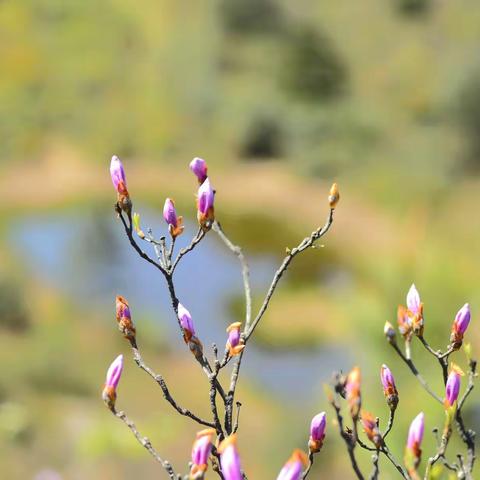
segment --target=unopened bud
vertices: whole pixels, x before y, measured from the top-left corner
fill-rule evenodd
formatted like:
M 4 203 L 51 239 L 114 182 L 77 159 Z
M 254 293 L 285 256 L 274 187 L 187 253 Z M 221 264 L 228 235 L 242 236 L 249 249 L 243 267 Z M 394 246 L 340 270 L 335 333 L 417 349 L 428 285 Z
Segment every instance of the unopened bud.
M 335 209 L 339 201 L 340 197 L 338 185 L 337 183 L 333 183 L 330 190 L 328 199 L 330 207 L 330 208 Z
M 396 343 L 396 332 L 393 326 L 390 322 L 387 321 L 384 326 L 384 334 L 387 339 L 389 343 L 393 344 Z
M 106 380 L 102 394 L 102 397 L 106 405 L 113 411 L 114 409 L 117 396 L 116 391 L 123 369 L 123 355 L 119 355 L 112 363 L 107 371 Z

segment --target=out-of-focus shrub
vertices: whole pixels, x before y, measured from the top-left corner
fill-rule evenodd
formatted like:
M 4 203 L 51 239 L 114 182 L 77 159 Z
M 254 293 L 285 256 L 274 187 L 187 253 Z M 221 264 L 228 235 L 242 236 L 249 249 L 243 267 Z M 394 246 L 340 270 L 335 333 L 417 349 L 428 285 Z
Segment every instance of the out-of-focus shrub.
M 286 90 L 293 96 L 306 101 L 321 101 L 339 97 L 345 92 L 347 81 L 347 69 L 342 59 L 329 38 L 324 33 L 320 33 L 315 29 L 308 27 L 303 27 L 292 32 L 287 41 L 285 52 L 286 57 L 283 63 L 282 82 Z
M 30 320 L 22 295 L 21 287 L 12 281 L 4 278 L 0 278 L 0 328 L 15 332 L 24 332 L 30 325 Z
M 426 14 L 430 10 L 431 4 L 430 0 L 396 0 L 396 4 L 399 11 L 403 14 L 411 16 L 421 15 Z
M 264 114 L 253 117 L 246 130 L 240 148 L 240 156 L 249 159 L 268 159 L 281 156 L 283 150 L 282 145 L 282 130 L 279 120 L 272 115 L 267 115 Z
M 282 29 L 284 23 L 281 11 L 274 0 L 223 0 L 220 5 L 220 11 L 223 22 L 227 30 L 231 32 L 244 34 L 253 33 L 269 33 L 276 32 Z
M 459 123 L 466 137 L 468 144 L 464 165 L 466 170 L 478 172 L 480 169 L 480 72 L 476 72 L 466 83 L 460 92 L 458 104 L 458 113 Z

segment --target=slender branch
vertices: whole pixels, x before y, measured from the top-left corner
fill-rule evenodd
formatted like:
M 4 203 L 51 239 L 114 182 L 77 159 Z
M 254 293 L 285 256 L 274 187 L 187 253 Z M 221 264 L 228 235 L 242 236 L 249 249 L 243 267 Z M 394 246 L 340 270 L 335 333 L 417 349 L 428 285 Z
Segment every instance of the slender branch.
M 470 360 L 469 365 L 470 369 L 469 374 L 469 382 L 465 392 L 458 404 L 458 407 L 455 416 L 455 421 L 458 432 L 462 440 L 465 444 L 467 448 L 467 464 L 463 467 L 466 474 L 467 474 L 467 478 L 471 478 L 476 457 L 475 454 L 475 432 L 465 426 L 462 414 L 462 409 L 467 399 L 474 387 L 474 381 L 476 374 L 477 360 Z
M 341 436 L 345 442 L 353 469 L 356 475 L 359 480 L 364 480 L 364 477 L 358 466 L 355 455 L 354 451 L 358 436 L 356 436 L 354 432 L 348 431 L 344 428 L 343 419 L 339 406 L 333 397 L 330 400 L 330 402 L 335 411 L 337 419 L 339 431 Z M 354 426 L 354 431 L 356 430 Z
M 246 310 L 245 315 L 245 327 L 244 331 L 248 330 L 251 320 L 252 301 L 251 296 L 251 290 L 249 276 L 249 267 L 241 248 L 238 246 L 233 244 L 224 232 L 219 221 L 214 221 L 212 228 L 219 236 L 225 244 L 238 258 L 241 264 L 243 281 L 244 285 L 245 299 Z
M 314 461 L 314 455 L 311 451 L 309 454 L 309 462 L 307 466 L 302 475 L 302 479 L 308 478 L 307 477 L 313 465 Z
M 205 420 L 192 413 L 192 412 L 185 408 L 180 407 L 176 402 L 171 395 L 164 379 L 161 375 L 155 373 L 151 368 L 147 366 L 143 360 L 139 351 L 136 347 L 132 345 L 133 356 L 135 363 L 151 377 L 155 380 L 160 387 L 163 393 L 164 398 L 168 401 L 177 412 L 182 415 L 190 418 L 200 424 L 211 428 L 215 428 L 215 424 L 211 422 Z
M 129 222 L 128 225 L 124 218 L 123 213 L 120 211 L 118 215 L 124 227 L 126 233 L 131 245 L 137 252 L 141 257 L 161 271 L 164 276 L 166 276 L 167 272 L 160 264 L 156 262 L 147 255 L 139 246 L 135 240 L 133 236 L 133 231 L 131 218 L 129 215 L 128 218 Z
M 372 456 L 373 470 L 369 478 L 369 480 L 377 480 L 379 475 L 379 449 L 376 449 L 376 453 Z
M 410 480 L 410 478 L 409 474 L 405 471 L 401 465 L 395 458 L 391 453 L 385 443 L 381 449 L 381 451 L 389 460 L 395 467 L 400 474 L 401 474 L 404 479 L 409 480 Z
M 421 342 L 424 346 L 438 361 L 442 369 L 443 379 L 445 385 L 447 383 L 448 373 L 448 358 L 451 352 L 449 354 L 450 348 L 443 354 L 440 350 L 436 351 L 432 348 L 430 346 L 423 336 L 424 335 L 419 335 L 418 337 Z
M 445 457 L 446 450 L 451 436 L 452 430 L 449 422 L 445 427 L 440 443 L 438 446 L 436 454 L 428 459 L 427 466 L 425 473 L 425 480 L 429 480 L 430 476 L 431 469 L 436 462 L 441 459 Z
M 331 208 L 325 224 L 312 233 L 309 237 L 307 237 L 296 247 L 289 251 L 287 255 L 284 259 L 279 269 L 276 271 L 269 289 L 257 315 L 253 321 L 245 336 L 245 343 L 250 338 L 258 324 L 262 318 L 269 304 L 271 298 L 276 288 L 279 281 L 287 269 L 294 257 L 306 249 L 312 247 L 314 243 L 327 233 L 333 223 L 334 209 Z
M 395 409 L 390 409 L 389 418 L 386 430 L 382 436 L 383 439 L 385 440 L 385 439 L 391 430 L 393 426 L 395 415 Z
M 235 422 L 233 428 L 233 432 L 231 433 L 235 433 L 238 431 L 239 423 L 240 412 L 242 404 L 238 401 L 236 402 L 237 412 Z
M 186 247 L 180 250 L 178 255 L 173 264 L 170 270 L 170 274 L 172 275 L 181 259 L 188 253 L 194 249 L 196 245 L 198 245 L 205 235 L 205 233 L 200 227 L 196 234 L 193 238 L 190 244 Z
M 153 447 L 150 441 L 147 437 L 143 437 L 137 429 L 134 423 L 130 421 L 126 414 L 122 411 L 117 411 L 113 408 L 112 413 L 118 418 L 124 422 L 134 435 L 138 442 L 154 457 L 156 461 L 160 463 L 167 473 L 170 479 L 174 480 L 178 479 L 172 467 L 169 462 L 162 459 L 158 453 Z
M 443 404 L 443 400 L 436 394 L 431 390 L 428 384 L 420 374 L 412 360 L 407 358 L 403 353 L 395 342 L 389 342 L 400 357 L 409 368 L 414 375 L 421 384 L 426 391 L 439 403 Z

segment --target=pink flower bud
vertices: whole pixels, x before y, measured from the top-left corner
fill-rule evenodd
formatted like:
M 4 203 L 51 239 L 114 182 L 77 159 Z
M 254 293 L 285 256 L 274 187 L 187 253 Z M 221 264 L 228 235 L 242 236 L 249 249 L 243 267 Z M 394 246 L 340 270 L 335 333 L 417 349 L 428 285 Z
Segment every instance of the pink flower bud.
M 308 465 L 307 455 L 302 451 L 296 448 L 291 456 L 278 475 L 277 480 L 300 480 L 302 477 L 303 469 Z
M 422 335 L 423 333 L 424 322 L 423 315 L 423 305 L 420 299 L 419 293 L 413 283 L 407 295 L 407 306 L 409 311 L 408 313 L 411 318 L 411 322 L 413 331 L 416 335 Z
M 463 335 L 467 329 L 470 322 L 471 317 L 470 308 L 467 302 L 458 312 L 455 318 L 454 325 L 455 330 L 459 332 L 459 333 Z
M 103 392 L 102 397 L 104 401 L 109 408 L 113 410 L 115 404 L 116 398 L 116 391 L 123 369 L 123 355 L 119 355 L 112 363 L 109 368 L 107 372 L 106 379 Z
M 424 420 L 424 413 L 420 412 L 415 418 L 410 425 L 407 442 L 407 447 L 413 454 L 415 458 L 419 459 L 421 456 L 421 445 L 423 438 L 425 425 Z
M 226 329 L 228 336 L 227 344 L 226 346 L 229 351 L 230 356 L 235 356 L 242 352 L 245 347 L 241 338 L 240 330 L 241 322 L 234 322 Z
M 242 480 L 243 478 L 241 471 L 240 457 L 239 456 L 236 443 L 236 434 L 232 434 L 221 442 L 218 448 L 218 452 L 220 453 L 220 459 L 222 471 L 225 480 Z
M 126 178 L 124 169 L 121 161 L 118 157 L 114 155 L 111 159 L 110 169 L 111 179 L 116 191 L 119 192 L 119 186 L 122 182 L 126 189 L 127 185 Z
M 326 421 L 326 412 L 322 412 L 313 417 L 311 423 L 310 430 L 309 449 L 311 453 L 318 453 L 323 445 L 324 437 L 325 439 Z
M 414 284 L 412 284 L 407 295 L 406 302 L 407 300 L 407 306 L 410 311 L 414 314 L 416 314 L 420 312 L 421 304 L 420 297 L 418 292 Z
M 174 238 L 181 234 L 184 228 L 183 223 L 183 217 L 177 217 L 177 215 L 173 199 L 167 198 L 165 202 L 163 212 L 163 216 L 165 220 L 169 227 L 169 231 L 172 237 Z
M 361 404 L 361 395 L 360 388 L 361 376 L 359 367 L 354 367 L 348 375 L 345 387 L 346 393 L 346 398 L 348 402 L 350 409 L 351 414 L 354 419 L 358 418 L 360 412 Z
M 398 404 L 398 394 L 395 383 L 393 375 L 390 370 L 386 365 L 382 365 L 381 370 L 381 380 L 385 396 L 387 400 L 387 404 L 389 405 L 391 409 L 395 409 Z
M 462 370 L 456 365 L 452 363 L 451 368 L 446 384 L 446 392 L 445 399 L 444 403 L 447 408 L 452 406 L 457 400 L 459 395 L 460 390 L 461 378 L 464 374 Z
M 191 170 L 197 177 L 200 184 L 204 182 L 207 177 L 207 166 L 206 162 L 202 158 L 196 157 L 191 161 L 189 166 Z
M 450 339 L 452 347 L 457 350 L 461 347 L 463 340 L 464 333 L 467 329 L 470 322 L 471 317 L 470 308 L 468 302 L 457 312 L 452 328 L 451 335 Z
M 412 321 L 409 310 L 403 305 L 399 305 L 397 309 L 397 319 L 399 330 L 402 336 L 407 340 L 411 338 L 412 332 Z
M 188 341 L 190 337 L 195 336 L 195 330 L 192 318 L 190 312 L 180 303 L 178 303 L 178 318 L 182 327 L 184 331 L 184 334 L 187 338 Z
M 197 202 L 198 208 L 197 216 L 199 223 L 204 230 L 208 230 L 210 229 L 214 219 L 214 199 L 215 193 L 211 186 L 209 178 L 207 178 L 201 185 L 198 190 L 198 198 Z
M 116 318 L 118 325 L 119 330 L 121 331 L 125 338 L 129 339 L 131 342 L 135 342 L 136 330 L 132 320 L 129 305 L 127 301 L 123 296 L 117 295 L 116 298 Z
M 114 155 L 111 160 L 110 171 L 112 182 L 117 192 L 117 207 L 125 212 L 130 216 L 132 205 L 127 188 L 125 172 L 122 164 L 119 158 Z
M 370 413 L 362 410 L 361 418 L 362 424 L 364 428 L 365 433 L 371 442 L 375 444 L 375 446 L 380 447 L 383 443 L 383 439 L 378 427 L 375 417 Z
M 194 442 L 192 450 L 192 466 L 191 470 L 190 475 L 194 479 L 199 472 L 205 472 L 208 467 L 208 461 L 209 457 L 212 447 L 212 440 L 216 432 L 215 429 L 210 428 L 201 431 L 197 433 L 195 442 Z

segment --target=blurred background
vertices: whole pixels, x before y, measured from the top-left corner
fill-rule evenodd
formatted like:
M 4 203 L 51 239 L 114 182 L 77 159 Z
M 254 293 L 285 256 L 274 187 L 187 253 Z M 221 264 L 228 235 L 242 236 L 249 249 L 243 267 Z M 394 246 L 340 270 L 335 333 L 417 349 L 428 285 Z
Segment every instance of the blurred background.
M 409 422 L 422 409 L 426 411 L 425 458 L 435 448 L 431 429 L 443 423 L 443 412 L 412 379 L 383 338 L 384 321 L 396 322 L 396 311 L 414 280 L 425 304 L 426 337 L 435 348 L 445 348 L 455 313 L 468 300 L 474 316 L 467 338 L 478 353 L 480 242 L 480 2 L 472 0 L 369 0 L 344 2 L 304 0 L 105 1 L 7 0 L 0 3 L 0 363 L 0 466 L 4 478 L 43 480 L 161 478 L 165 475 L 120 422 L 105 409 L 100 397 L 107 365 L 121 352 L 127 360 L 117 403 L 178 471 L 186 471 L 196 426 L 173 412 L 152 380 L 136 368 L 114 320 L 114 295 L 120 293 L 130 301 L 145 361 L 165 377 L 178 403 L 208 417 L 208 383 L 178 335 L 161 277 L 131 250 L 112 209 L 115 198 L 108 171 L 111 154 L 120 155 L 127 171 L 129 189 L 144 228 L 150 225 L 158 236 L 165 232 L 161 211 L 166 195 L 174 198 L 188 225 L 180 243 L 187 243 L 196 230 L 194 197 L 197 184 L 187 165 L 194 156 L 205 157 L 216 192 L 217 216 L 233 241 L 242 245 L 251 263 L 255 305 L 259 304 L 284 252 L 325 221 L 329 184 L 338 181 L 342 197 L 333 227 L 322 247 L 305 253 L 292 264 L 246 354 L 237 398 L 243 403 L 239 440 L 243 464 L 251 479 L 274 478 L 294 447 L 305 448 L 311 416 L 324 409 L 333 418 L 322 387 L 334 370 L 362 367 L 364 406 L 385 421 L 388 415 L 379 379 L 380 364 L 388 363 L 396 378 L 401 400 L 396 425 L 390 437 L 391 450 L 401 459 Z M 179 266 L 176 283 L 181 302 L 191 311 L 204 344 L 225 344 L 225 326 L 243 317 L 241 274 L 236 261 L 213 234 Z M 354 478 L 336 427 L 329 421 L 326 444 L 317 459 L 311 478 Z M 437 393 L 443 395 L 438 367 L 416 343 L 413 354 Z M 465 413 L 469 425 L 480 430 L 478 395 L 475 391 Z M 392 468 L 381 459 L 382 478 L 397 478 Z M 370 456 L 358 453 L 366 473 L 370 468 Z M 459 351 L 453 360 L 465 368 L 465 355 Z

